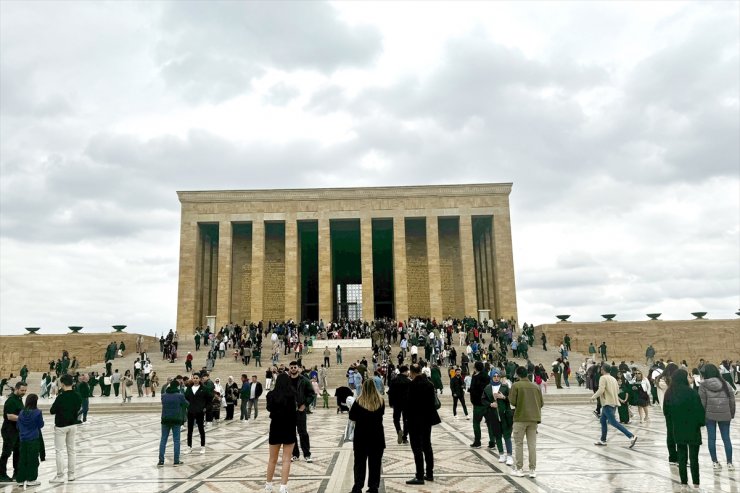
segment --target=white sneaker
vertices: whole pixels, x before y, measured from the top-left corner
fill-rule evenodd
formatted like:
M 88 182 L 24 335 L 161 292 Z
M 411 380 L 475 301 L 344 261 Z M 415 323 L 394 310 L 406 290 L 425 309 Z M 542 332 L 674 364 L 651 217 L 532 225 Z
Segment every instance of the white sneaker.
M 308 463 L 312 463 L 313 461 L 312 456 L 306 456 L 308 457 L 304 457 L 304 460 Z
M 524 477 L 525 475 L 524 471 L 522 469 L 518 469 L 514 468 L 511 473 L 511 475 L 519 477 Z
M 49 481 L 49 482 L 53 484 L 56 483 L 64 483 L 65 481 L 65 480 L 64 476 L 56 476 Z
M 501 463 L 505 463 L 507 459 L 506 460 L 506 455 L 502 454 L 500 454 L 498 462 Z
M 192 452 L 192 447 L 186 447 L 183 451 L 184 454 L 191 454 Z
M 512 456 L 510 455 L 508 455 L 506 459 L 506 463 L 508 466 L 512 466 L 514 465 L 514 461 Z
M 273 486 L 272 482 L 267 482 L 265 485 L 264 492 L 267 493 L 271 493 L 273 490 Z
M 730 471 L 734 471 L 735 469 L 733 463 L 728 463 L 727 466 L 727 470 Z
M 721 464 L 718 462 L 713 462 L 713 470 L 718 471 L 722 469 Z
M 29 481 L 25 482 L 24 487 L 32 487 L 41 485 L 41 482 L 36 480 L 32 481 Z
M 536 471 L 534 469 L 530 469 L 529 473 L 529 477 L 531 478 L 535 478 L 536 476 Z
M 594 445 L 599 446 L 605 446 L 608 444 L 605 442 L 600 440 L 595 442 L 594 441 Z
M 200 454 L 205 454 L 206 452 L 206 447 L 204 446 L 205 447 L 201 447 Z
M 287 485 L 285 485 L 281 484 L 280 486 L 279 493 L 289 493 Z

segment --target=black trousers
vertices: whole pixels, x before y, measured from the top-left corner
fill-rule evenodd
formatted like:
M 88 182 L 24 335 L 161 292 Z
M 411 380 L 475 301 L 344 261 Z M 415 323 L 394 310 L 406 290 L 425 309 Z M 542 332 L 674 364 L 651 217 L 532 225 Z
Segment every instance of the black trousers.
M 468 414 L 464 394 L 460 395 L 462 396 L 453 395 L 453 415 L 456 416 L 457 414 L 457 406 L 459 400 L 461 404 L 463 409 L 464 415 L 467 416 Z
M 680 478 L 682 484 L 688 484 L 687 461 L 690 465 L 691 476 L 693 485 L 697 485 L 700 484 L 700 479 L 698 458 L 700 445 L 698 444 L 677 444 L 677 450 L 679 474 Z
M 307 429 L 307 415 L 305 409 L 303 412 L 297 411 L 297 434 L 300 441 L 300 450 L 302 450 L 304 457 L 311 457 L 310 446 L 310 441 Z M 298 441 L 295 442 L 292 454 L 296 458 L 300 457 Z
M 200 443 L 202 447 L 205 446 L 205 438 L 204 417 L 203 413 L 193 414 L 188 413 L 187 418 L 187 443 L 188 447 L 192 447 L 192 441 L 194 428 L 194 424 L 198 423 L 197 424 L 198 429 L 200 437 Z
M 666 443 L 668 451 L 669 457 L 669 462 L 674 463 L 678 463 L 679 459 L 677 448 L 673 433 L 672 418 L 666 417 L 666 424 L 667 432 Z
M 330 357 L 324 357 L 324 364 L 326 368 L 330 367 Z
M 363 447 L 362 450 L 354 449 L 354 485 L 352 489 L 352 493 L 362 493 L 362 489 L 365 483 L 366 469 L 368 473 L 367 490 L 368 493 L 376 493 L 379 491 L 383 450 L 369 451 Z
M 7 462 L 12 454 L 13 471 L 17 471 L 20 457 L 20 446 L 19 433 L 16 431 L 7 431 L 3 430 L 2 433 L 3 444 L 2 449 L 2 453 L 0 456 L 0 476 L 9 476 L 7 473 Z
M 228 420 L 232 420 L 234 415 L 234 410 L 235 404 L 233 403 L 227 403 L 226 410 L 226 415 L 225 419 Z
M 397 433 L 402 430 L 403 433 L 403 438 L 405 441 L 408 437 L 408 425 L 406 413 L 398 406 L 393 408 L 393 420 L 395 428 Z M 401 421 L 402 420 L 403 425 L 401 428 Z
M 427 425 L 423 425 L 419 427 L 415 427 L 410 430 L 410 442 L 414 457 L 416 469 L 416 479 L 423 479 L 425 475 L 424 472 L 426 464 L 426 476 L 433 476 L 434 462 L 433 452 L 431 442 L 431 433 L 432 427 Z

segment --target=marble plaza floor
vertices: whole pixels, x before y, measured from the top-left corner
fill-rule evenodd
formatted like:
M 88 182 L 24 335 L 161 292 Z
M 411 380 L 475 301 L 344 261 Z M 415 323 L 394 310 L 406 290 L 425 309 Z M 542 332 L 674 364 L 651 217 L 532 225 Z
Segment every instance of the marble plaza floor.
M 649 425 L 632 424 L 628 427 L 640 437 L 633 450 L 629 450 L 625 437 L 610 428 L 608 447 L 597 447 L 592 444 L 599 434 L 599 425 L 589 405 L 546 405 L 538 438 L 536 479 L 513 477 L 509 467 L 499 463 L 497 452 L 485 448 L 471 450 L 472 434 L 471 420 L 452 420 L 451 406 L 445 399 L 442 411 L 443 423 L 433 429 L 436 482 L 418 486 L 406 486 L 405 481 L 414 475 L 413 457 L 409 445 L 397 445 L 390 412 L 385 417 L 387 447 L 383 460 L 381 492 L 492 492 L 664 492 L 679 491 L 678 471 L 667 464 L 664 422 L 657 409 Z M 75 483 L 49 484 L 55 473 L 52 420 L 46 414 L 47 426 L 44 432 L 48 455 L 40 470 L 42 485 L 33 489 L 45 492 L 212 492 L 258 492 L 263 490 L 267 455 L 267 414 L 262 410 L 258 420 L 222 422 L 207 431 L 207 454 L 183 455 L 184 466 L 172 467 L 172 443 L 168 445 L 165 468 L 156 467 L 160 429 L 158 414 L 151 413 L 90 415 L 90 423 L 79 427 L 77 440 L 78 462 Z M 352 444 L 341 441 L 348 415 L 339 415 L 333 409 L 318 409 L 308 419 L 314 463 L 298 462 L 292 464 L 289 486 L 291 493 L 324 492 L 350 492 L 352 484 Z M 702 489 L 709 492 L 740 492 L 740 472 L 713 472 L 705 444 L 700 453 Z M 740 433 L 736 425 L 731 433 L 736 449 L 740 444 Z M 0 492 L 21 491 L 18 486 L 6 485 Z M 722 444 L 719 440 L 718 448 L 724 464 Z

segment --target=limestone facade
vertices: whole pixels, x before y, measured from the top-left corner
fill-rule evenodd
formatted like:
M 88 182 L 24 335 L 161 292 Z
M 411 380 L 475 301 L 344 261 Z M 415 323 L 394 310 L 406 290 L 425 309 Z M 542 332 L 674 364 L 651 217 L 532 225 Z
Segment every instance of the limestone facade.
M 177 329 L 184 334 L 192 333 L 196 326 L 205 326 L 207 316 L 215 315 L 217 328 L 228 323 L 309 318 L 334 319 L 339 310 L 336 277 L 350 273 L 333 271 L 332 259 L 339 248 L 332 239 L 339 221 L 356 221 L 358 230 L 357 253 L 356 283 L 361 285 L 361 318 L 375 319 L 382 301 L 396 319 L 404 320 L 413 315 L 440 319 L 447 316 L 476 316 L 479 309 L 490 310 L 493 316 L 517 319 L 517 311 L 509 205 L 510 183 L 486 184 L 361 188 L 177 192 L 181 205 L 181 223 Z M 386 271 L 394 273 L 386 280 L 374 276 L 375 220 L 386 220 L 392 234 Z M 311 222 L 316 244 L 306 249 L 302 227 Z M 385 293 L 392 286 L 391 300 L 375 300 L 377 293 Z M 306 290 L 313 290 L 317 302 L 306 303 Z M 303 252 L 317 252 L 317 258 L 307 263 Z

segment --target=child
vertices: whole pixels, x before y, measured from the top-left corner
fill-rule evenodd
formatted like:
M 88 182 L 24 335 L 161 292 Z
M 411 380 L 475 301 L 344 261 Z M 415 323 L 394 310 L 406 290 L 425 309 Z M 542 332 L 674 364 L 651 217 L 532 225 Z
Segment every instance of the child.
M 18 426 L 20 443 L 19 464 L 15 474 L 17 483 L 25 487 L 30 486 L 37 486 L 41 484 L 38 479 L 39 460 L 42 444 L 40 431 L 44 424 L 42 413 L 37 407 L 38 397 L 36 394 L 29 394 L 26 398 L 25 408 L 18 414 Z
M 329 408 L 329 394 L 326 388 L 324 388 L 324 389 L 321 395 L 322 395 L 323 403 L 323 408 Z

